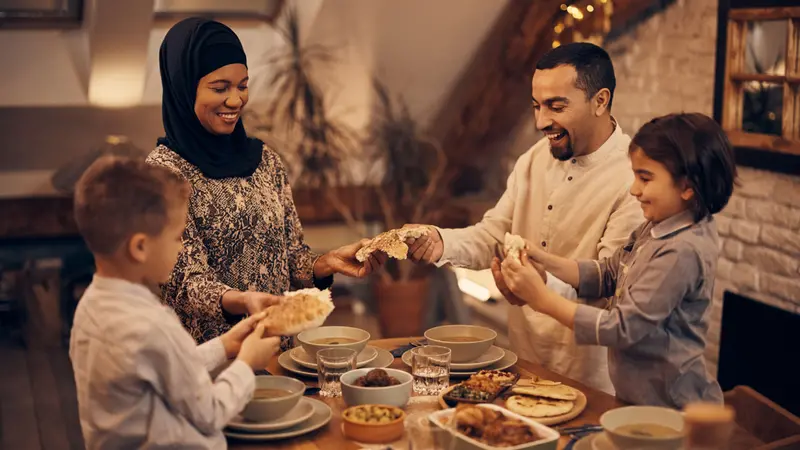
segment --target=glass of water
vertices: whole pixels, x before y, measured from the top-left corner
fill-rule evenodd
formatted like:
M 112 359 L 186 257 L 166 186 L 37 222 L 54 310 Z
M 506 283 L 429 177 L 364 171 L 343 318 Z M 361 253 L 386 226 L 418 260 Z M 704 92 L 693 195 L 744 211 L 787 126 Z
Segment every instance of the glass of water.
M 438 395 L 448 387 L 449 382 L 451 355 L 451 350 L 444 346 L 425 346 L 417 347 L 411 350 L 412 354 L 412 363 L 413 389 L 416 394 L 423 395 Z
M 345 373 L 356 368 L 356 357 L 357 353 L 355 350 L 343 348 L 339 349 L 331 348 L 318 351 L 316 355 L 317 366 L 319 385 L 320 390 L 319 395 L 323 397 L 340 397 L 342 393 L 341 389 L 340 376 Z
M 412 413 L 404 420 L 408 438 L 408 446 L 409 450 L 452 450 L 456 445 L 455 430 L 448 426 L 441 428 L 433 424 L 429 419 L 430 411 L 423 413 Z

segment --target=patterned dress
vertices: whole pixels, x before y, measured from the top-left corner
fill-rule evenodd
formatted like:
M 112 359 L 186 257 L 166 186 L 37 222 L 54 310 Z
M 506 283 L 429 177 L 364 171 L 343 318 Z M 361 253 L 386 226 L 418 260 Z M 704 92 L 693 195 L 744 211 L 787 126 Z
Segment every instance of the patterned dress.
M 295 207 L 287 175 L 278 155 L 265 146 L 261 163 L 251 177 L 212 179 L 204 176 L 199 169 L 165 146 L 159 146 L 146 158 L 149 163 L 165 167 L 185 178 L 192 186 L 186 230 L 183 237 L 183 247 L 169 281 L 162 288 L 162 297 L 176 312 L 182 322 L 198 343 L 207 341 L 227 331 L 240 317 L 231 316 L 222 309 L 221 298 L 227 290 L 252 291 L 280 294 L 292 288 L 329 287 L 333 277 L 315 281 L 313 274 L 313 265 L 318 257 L 304 242 L 302 229 Z M 285 338 L 281 347 L 288 345 Z

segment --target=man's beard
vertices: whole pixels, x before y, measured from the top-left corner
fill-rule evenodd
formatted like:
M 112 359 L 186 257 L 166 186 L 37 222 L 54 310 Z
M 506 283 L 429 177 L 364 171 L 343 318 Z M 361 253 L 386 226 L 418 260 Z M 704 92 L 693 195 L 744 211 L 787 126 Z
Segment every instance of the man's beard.
M 568 141 L 566 146 L 562 147 L 553 147 L 551 143 L 550 147 L 550 151 L 553 157 L 558 160 L 562 161 L 566 161 L 573 158 L 574 154 L 571 136 L 568 136 Z

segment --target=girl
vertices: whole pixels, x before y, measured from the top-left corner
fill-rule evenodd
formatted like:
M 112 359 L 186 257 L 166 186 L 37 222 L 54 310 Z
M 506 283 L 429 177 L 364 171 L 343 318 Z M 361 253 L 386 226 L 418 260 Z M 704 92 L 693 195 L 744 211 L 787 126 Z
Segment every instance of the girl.
M 717 382 L 708 375 L 704 359 L 705 339 L 708 326 L 708 308 L 711 303 L 719 244 L 713 215 L 723 208 L 732 194 L 736 173 L 731 146 L 725 134 L 716 122 L 702 114 L 674 114 L 654 119 L 642 127 L 632 140 L 629 150 L 635 180 L 630 192 L 640 202 L 646 221 L 632 234 L 629 242 L 608 258 L 598 261 L 576 261 L 555 256 L 534 245 L 528 245 L 528 255 L 518 263 L 509 258 L 502 262 L 501 270 L 504 281 L 513 294 L 539 312 L 549 315 L 573 330 L 578 344 L 609 346 L 609 372 L 618 397 L 626 402 L 680 408 L 693 401 L 722 402 L 722 392 Z M 547 272 L 575 287 L 580 297 L 607 297 L 608 303 L 605 309 L 574 303 L 548 290 L 533 263 L 542 264 Z

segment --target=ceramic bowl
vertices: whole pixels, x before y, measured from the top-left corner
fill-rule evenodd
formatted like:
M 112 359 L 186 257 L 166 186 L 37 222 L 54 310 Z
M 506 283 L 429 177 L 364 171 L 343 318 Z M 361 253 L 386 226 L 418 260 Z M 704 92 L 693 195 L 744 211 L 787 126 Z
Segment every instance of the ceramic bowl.
M 614 409 L 606 412 L 600 418 L 600 424 L 604 429 L 609 440 L 620 450 L 635 449 L 664 450 L 676 450 L 681 448 L 683 442 L 684 420 L 680 411 L 663 407 L 641 406 L 631 406 Z M 622 434 L 616 431 L 621 426 L 635 424 L 644 424 L 647 423 L 657 424 L 673 428 L 679 432 L 678 436 L 666 437 L 635 436 L 628 434 Z
M 317 351 L 329 348 L 346 348 L 354 350 L 359 353 L 365 348 L 371 336 L 367 331 L 358 328 L 341 326 L 324 326 L 299 333 L 296 338 L 307 354 L 316 359 L 316 355 Z M 317 342 L 324 339 L 341 338 L 352 340 L 352 342 L 337 344 L 326 344 Z
M 405 413 L 401 410 L 390 405 L 376 404 L 378 405 L 363 405 L 351 407 L 345 410 L 342 415 L 342 422 L 343 432 L 346 437 L 361 443 L 387 443 L 395 441 L 401 438 L 404 432 L 404 425 Z M 350 411 L 363 406 L 377 406 L 395 409 L 400 413 L 400 417 L 390 422 L 382 423 L 367 423 L 355 421 L 348 417 Z
M 391 386 L 381 387 L 363 387 L 354 385 L 355 381 L 361 376 L 365 376 L 374 369 L 368 368 L 358 369 L 347 372 L 340 377 L 342 388 L 343 399 L 348 406 L 353 406 L 367 404 L 384 404 L 399 407 L 403 407 L 407 404 L 412 392 L 412 383 L 413 379 L 412 375 L 407 372 L 400 370 L 387 368 L 381 370 L 385 370 L 389 376 L 396 378 L 401 384 Z
M 294 408 L 303 396 L 306 387 L 304 383 L 293 378 L 282 376 L 256 376 L 255 383 L 255 389 L 279 389 L 289 391 L 290 395 L 278 398 L 258 399 L 252 399 L 245 407 L 241 414 L 246 420 L 259 423 L 272 421 L 281 418 Z
M 424 335 L 430 345 L 434 345 L 446 347 L 451 350 L 451 362 L 462 363 L 473 361 L 489 350 L 495 341 L 497 334 L 494 330 L 486 327 L 471 325 L 443 325 L 427 330 Z M 478 339 L 470 342 L 460 342 L 448 340 L 453 337 L 470 337 Z

